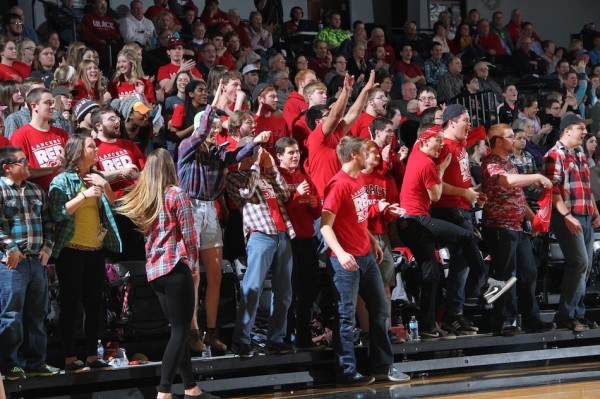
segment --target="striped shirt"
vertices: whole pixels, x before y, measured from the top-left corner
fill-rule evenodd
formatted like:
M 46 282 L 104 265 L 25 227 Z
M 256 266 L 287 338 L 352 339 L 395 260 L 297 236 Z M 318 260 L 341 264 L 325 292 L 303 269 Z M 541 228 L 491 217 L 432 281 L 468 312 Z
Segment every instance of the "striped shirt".
M 247 171 L 238 170 L 227 174 L 227 190 L 231 199 L 233 199 L 238 207 L 243 210 L 243 223 L 244 235 L 246 238 L 251 231 L 259 231 L 263 233 L 273 235 L 278 233 L 278 231 L 265 198 L 259 186 L 259 180 L 262 179 L 266 186 L 270 186 L 274 190 L 278 206 L 286 226 L 287 232 L 291 240 L 295 237 L 295 233 L 291 223 L 284 204 L 289 199 L 289 193 L 286 182 L 276 167 L 270 168 L 266 174 L 261 174 L 258 166 L 254 165 Z
M 3 175 L 0 179 L 0 202 L 1 216 L 0 239 L 0 252 L 3 258 L 9 254 L 18 250 L 25 255 L 38 256 L 42 250 L 51 256 L 53 244 L 52 239 L 54 228 L 46 195 L 38 185 L 25 181 L 19 186 Z
M 576 215 L 587 215 L 592 216 L 594 212 L 591 189 L 589 168 L 585 154 L 578 148 L 571 150 L 567 149 L 560 141 L 557 141 L 553 148 L 547 152 L 543 159 L 543 168 L 544 174 L 553 184 L 553 193 L 561 196 L 569 211 Z
M 194 227 L 194 222 L 191 203 L 189 198 L 179 187 L 171 186 L 165 192 L 163 206 L 157 218 L 154 222 L 146 239 L 145 243 L 147 258 L 146 269 L 148 282 L 169 273 L 179 261 L 187 264 L 191 270 L 197 267 L 198 244 Z

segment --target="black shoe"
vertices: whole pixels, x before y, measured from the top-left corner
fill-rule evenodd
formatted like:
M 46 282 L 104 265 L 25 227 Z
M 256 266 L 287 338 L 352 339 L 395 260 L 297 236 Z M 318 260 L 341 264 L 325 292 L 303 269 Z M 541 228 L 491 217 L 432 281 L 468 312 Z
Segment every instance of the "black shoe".
M 249 359 L 255 356 L 257 352 L 253 349 L 251 345 L 247 344 L 239 344 L 233 343 L 231 348 L 233 353 L 243 359 Z
M 431 330 L 420 331 L 420 336 L 423 341 L 438 339 L 441 340 L 449 340 L 456 339 L 456 335 L 435 327 Z
M 315 352 L 323 350 L 327 348 L 327 346 L 326 345 L 318 344 L 314 342 L 310 341 L 312 342 L 305 344 L 300 343 L 295 345 L 296 352 Z
M 562 320 L 557 322 L 557 327 L 560 328 L 565 328 L 571 330 L 575 332 L 581 332 L 589 330 L 589 326 L 586 324 L 581 323 L 580 321 L 574 318 L 572 319 L 568 319 Z
M 4 376 L 7 381 L 14 381 L 23 380 L 27 378 L 25 373 L 23 369 L 19 367 L 15 366 L 10 369 L 4 371 L 3 370 L 1 374 Z
M 369 376 L 364 376 L 357 372 L 351 376 L 344 376 L 337 379 L 336 383 L 337 385 L 352 386 L 363 386 L 368 385 L 374 382 L 376 378 Z
M 466 318 L 463 314 L 456 314 L 450 319 L 448 323 L 443 323 L 443 329 L 447 331 L 451 332 L 457 335 L 476 335 L 479 331 L 478 327 L 474 326 L 472 322 Z
M 406 340 L 402 338 L 398 335 L 392 331 L 389 331 L 388 329 L 388 335 L 390 339 L 391 344 L 402 344 L 406 342 Z
M 296 352 L 295 351 L 294 346 L 290 344 L 283 342 L 279 342 L 275 343 L 271 342 L 265 346 L 265 353 L 269 354 L 282 355 L 292 353 Z
M 69 364 L 65 364 L 65 372 L 68 373 L 78 373 L 83 372 L 90 371 L 90 368 L 84 364 L 81 360 L 77 360 L 74 362 Z
M 509 337 L 516 336 L 521 334 L 521 329 L 520 327 L 512 326 L 506 326 L 502 328 L 500 335 L 505 337 Z
M 28 370 L 24 373 L 28 377 L 43 377 L 54 376 L 58 374 L 59 374 L 60 370 L 45 364 L 35 369 Z
M 552 322 L 546 322 L 537 317 L 531 319 L 526 322 L 523 322 L 522 326 L 524 331 L 532 333 L 550 331 L 556 329 L 556 324 Z
M 106 362 L 105 361 L 100 359 L 96 359 L 96 360 L 89 362 L 91 361 L 86 361 L 86 367 L 87 367 L 92 371 L 109 370 L 113 370 L 114 368 Z
M 578 321 L 583 324 L 588 326 L 589 329 L 594 329 L 598 328 L 598 324 L 596 321 L 592 321 L 588 319 L 584 318 L 577 318 Z

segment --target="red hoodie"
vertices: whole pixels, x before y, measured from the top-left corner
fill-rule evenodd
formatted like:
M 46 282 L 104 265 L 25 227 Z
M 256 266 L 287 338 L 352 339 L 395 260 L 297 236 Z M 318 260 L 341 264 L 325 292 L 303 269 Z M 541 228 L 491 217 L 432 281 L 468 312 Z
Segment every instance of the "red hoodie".
M 298 170 L 291 172 L 280 167 L 279 170 L 286 182 L 290 193 L 290 199 L 285 205 L 288 214 L 296 235 L 295 239 L 311 239 L 315 233 L 314 226 L 314 221 L 320 217 L 322 210 L 322 205 L 318 198 L 318 193 L 316 188 L 308 176 L 303 174 Z M 306 180 L 309 184 L 310 188 L 310 195 L 317 197 L 317 208 L 309 207 L 309 196 L 300 196 L 297 191 L 297 187 Z
M 102 16 L 99 16 L 94 13 L 86 14 L 81 23 L 82 35 L 83 40 L 89 45 L 98 45 L 100 40 L 108 41 L 113 40 L 118 42 L 122 42 L 122 38 L 116 20 L 106 15 Z
M 302 111 L 308 109 L 308 105 L 303 96 L 296 91 L 292 91 L 289 95 L 283 109 L 283 117 L 286 123 L 288 130 L 288 132 L 292 132 L 293 128 L 294 121 L 299 117 Z

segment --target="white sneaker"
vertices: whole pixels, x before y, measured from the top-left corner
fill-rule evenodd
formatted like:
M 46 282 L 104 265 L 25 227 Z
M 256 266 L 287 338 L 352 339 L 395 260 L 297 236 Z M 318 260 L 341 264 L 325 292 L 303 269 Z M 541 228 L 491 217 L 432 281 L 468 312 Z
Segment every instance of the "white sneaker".
M 489 285 L 486 291 L 483 295 L 484 300 L 489 304 L 493 303 L 495 301 L 509 289 L 514 285 L 517 280 L 515 276 L 506 281 L 499 281 L 494 279 L 490 277 L 488 280 Z

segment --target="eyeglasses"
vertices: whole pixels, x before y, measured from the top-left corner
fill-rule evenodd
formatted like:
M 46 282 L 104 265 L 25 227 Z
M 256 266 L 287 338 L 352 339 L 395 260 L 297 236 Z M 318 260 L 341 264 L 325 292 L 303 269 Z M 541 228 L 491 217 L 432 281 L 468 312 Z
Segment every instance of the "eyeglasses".
M 35 47 L 24 47 L 23 49 L 31 51 L 34 51 L 35 49 Z
M 504 136 L 501 138 L 508 140 L 514 141 L 515 140 L 515 136 L 513 135 L 509 135 L 511 136 Z
M 20 164 L 21 165 L 28 165 L 29 163 L 29 159 L 25 157 L 15 160 L 16 161 L 7 162 L 7 164 L 12 165 Z
M 9 23 L 9 25 L 15 25 L 19 26 L 23 25 L 23 22 L 20 22 L 17 21 Z

